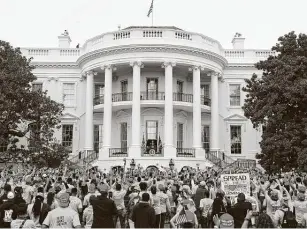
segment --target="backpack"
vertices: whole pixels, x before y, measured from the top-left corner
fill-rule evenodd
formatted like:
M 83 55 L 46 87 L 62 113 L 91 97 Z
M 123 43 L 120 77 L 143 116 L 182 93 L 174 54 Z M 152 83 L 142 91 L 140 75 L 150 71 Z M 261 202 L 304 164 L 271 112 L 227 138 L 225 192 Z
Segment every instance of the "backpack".
M 295 216 L 295 214 L 289 210 L 286 211 L 282 210 L 284 213 L 283 221 L 282 222 L 281 227 L 284 228 L 296 228 L 297 226 L 297 222 Z

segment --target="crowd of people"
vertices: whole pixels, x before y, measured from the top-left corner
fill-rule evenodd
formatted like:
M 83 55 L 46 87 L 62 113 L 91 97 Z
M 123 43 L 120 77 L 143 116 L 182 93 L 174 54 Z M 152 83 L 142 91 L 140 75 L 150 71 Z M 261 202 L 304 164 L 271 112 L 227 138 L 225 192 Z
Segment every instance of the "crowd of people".
M 175 171 L 139 169 L 126 171 L 122 170 L 101 171 L 96 168 L 86 169 L 71 169 L 67 167 L 60 169 L 19 169 L 15 171 L 11 168 L 3 169 L 1 173 L 0 222 L 1 228 L 148 228 L 288 228 L 307 228 L 307 222 L 307 178 L 304 174 L 292 173 L 283 173 L 276 175 L 270 175 L 251 169 L 234 171 L 238 173 L 249 173 L 250 179 L 250 190 L 245 193 L 241 192 L 234 196 L 226 196 L 222 184 L 221 175 L 224 171 L 208 168 L 203 170 L 199 169 L 188 168 L 179 172 Z

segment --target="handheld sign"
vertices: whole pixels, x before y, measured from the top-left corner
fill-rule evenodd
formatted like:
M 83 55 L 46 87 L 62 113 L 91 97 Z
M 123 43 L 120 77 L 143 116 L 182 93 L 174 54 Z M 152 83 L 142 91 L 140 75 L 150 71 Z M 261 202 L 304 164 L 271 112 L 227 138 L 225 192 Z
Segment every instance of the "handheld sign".
M 241 173 L 239 174 L 225 174 L 221 175 L 221 187 L 223 191 L 224 191 L 226 196 L 234 197 L 238 196 L 239 193 L 243 193 L 246 195 L 250 195 L 250 177 L 249 173 Z

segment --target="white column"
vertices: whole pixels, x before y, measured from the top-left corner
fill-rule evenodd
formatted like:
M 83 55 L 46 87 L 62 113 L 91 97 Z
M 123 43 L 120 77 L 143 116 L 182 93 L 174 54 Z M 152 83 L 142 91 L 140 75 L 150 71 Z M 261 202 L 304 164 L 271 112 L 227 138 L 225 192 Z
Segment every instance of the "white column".
M 94 78 L 94 73 L 93 71 L 89 71 L 85 73 L 86 81 L 86 103 L 85 108 L 86 106 L 85 121 L 85 142 L 84 149 L 87 150 L 93 150 L 93 98 Z
M 193 69 L 193 148 L 198 149 L 202 148 L 201 141 L 201 102 L 200 98 L 201 94 L 200 93 L 200 75 L 201 67 L 197 66 L 194 66 Z
M 162 64 L 162 67 L 165 68 L 165 108 L 164 112 L 165 116 L 164 123 L 164 156 L 173 158 L 175 155 L 175 150 L 173 140 L 174 123 L 173 118 L 173 68 L 175 65 L 175 63 L 170 62 L 166 62 Z
M 138 61 L 134 61 L 136 62 L 131 62 L 130 65 L 133 69 L 133 90 L 132 111 L 132 139 L 129 151 L 129 157 L 133 157 L 133 158 L 142 156 L 141 155 L 141 118 L 140 97 L 140 85 L 141 69 L 143 66 L 142 62 Z
M 105 75 L 104 96 L 104 109 L 103 130 L 103 154 L 105 155 L 100 155 L 100 157 L 109 157 L 109 149 L 111 148 L 112 124 L 112 75 L 113 67 L 112 65 L 108 65 L 101 68 L 105 71 Z
M 219 150 L 219 104 L 218 93 L 219 95 L 218 88 L 218 81 L 219 73 L 214 72 L 210 74 L 211 76 L 211 126 L 210 133 L 211 131 L 210 142 L 210 150 L 214 151 Z

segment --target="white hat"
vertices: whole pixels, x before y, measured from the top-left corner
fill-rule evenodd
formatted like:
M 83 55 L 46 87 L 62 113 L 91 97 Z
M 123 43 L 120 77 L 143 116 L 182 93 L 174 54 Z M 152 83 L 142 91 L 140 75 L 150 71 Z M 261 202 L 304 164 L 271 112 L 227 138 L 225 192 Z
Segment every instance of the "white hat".
M 13 192 L 8 192 L 7 197 L 9 199 L 14 199 L 15 196 Z

